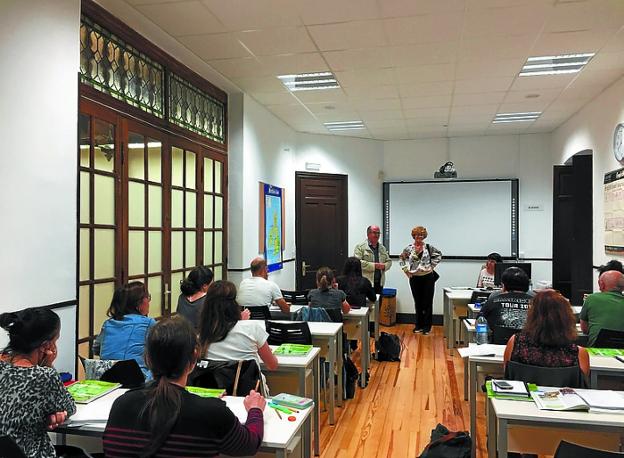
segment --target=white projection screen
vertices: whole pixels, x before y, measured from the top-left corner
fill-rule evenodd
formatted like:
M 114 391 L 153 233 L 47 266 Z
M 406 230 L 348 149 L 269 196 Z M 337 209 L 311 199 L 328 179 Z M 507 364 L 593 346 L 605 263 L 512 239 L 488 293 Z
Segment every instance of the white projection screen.
M 413 241 L 410 234 L 413 227 L 419 225 L 427 227 L 429 235 L 426 241 L 440 249 L 445 257 L 482 259 L 491 252 L 497 252 L 504 257 L 518 257 L 518 179 L 497 179 L 492 180 L 415 181 L 411 182 L 384 182 L 384 241 L 391 255 L 399 255 L 404 248 Z

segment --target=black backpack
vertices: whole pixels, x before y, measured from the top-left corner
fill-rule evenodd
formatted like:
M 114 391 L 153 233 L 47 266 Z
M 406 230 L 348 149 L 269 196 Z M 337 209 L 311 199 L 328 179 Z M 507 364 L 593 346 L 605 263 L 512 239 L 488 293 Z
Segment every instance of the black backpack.
M 381 332 L 380 338 L 377 342 L 378 353 L 377 358 L 378 361 L 400 361 L 401 347 L 402 347 L 400 339 L 397 335 L 391 334 L 385 332 Z
M 438 424 L 431 434 L 431 441 L 425 448 L 419 458 L 471 458 L 472 441 L 468 433 L 463 431 L 459 432 L 451 432 L 443 424 Z
M 343 357 L 343 382 L 344 386 L 343 399 L 353 399 L 355 395 L 356 388 L 356 384 L 360 374 L 359 373 L 356 366 L 348 355 L 344 354 Z

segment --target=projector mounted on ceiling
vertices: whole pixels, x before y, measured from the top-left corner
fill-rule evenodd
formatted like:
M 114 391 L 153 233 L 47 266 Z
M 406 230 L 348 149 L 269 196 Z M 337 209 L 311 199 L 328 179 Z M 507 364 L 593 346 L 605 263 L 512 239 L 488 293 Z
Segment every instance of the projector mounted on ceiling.
M 454 167 L 454 166 L 453 162 L 449 161 L 440 167 L 439 171 L 434 172 L 434 177 L 435 179 L 442 178 L 457 178 L 457 173 Z

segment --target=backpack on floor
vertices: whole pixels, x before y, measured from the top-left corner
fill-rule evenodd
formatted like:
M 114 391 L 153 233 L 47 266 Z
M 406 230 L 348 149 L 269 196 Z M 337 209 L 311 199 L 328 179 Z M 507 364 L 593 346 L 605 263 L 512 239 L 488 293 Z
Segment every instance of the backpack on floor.
M 378 354 L 377 361 L 400 361 L 401 347 L 401 341 L 397 335 L 382 332 L 377 343 Z
M 343 354 L 343 399 L 353 399 L 355 395 L 356 388 L 356 384 L 360 374 L 359 373 L 356 366 L 348 355 Z
M 451 432 L 443 424 L 438 424 L 431 434 L 431 441 L 425 448 L 419 458 L 471 458 L 472 441 L 469 434 L 463 431 L 459 432 Z

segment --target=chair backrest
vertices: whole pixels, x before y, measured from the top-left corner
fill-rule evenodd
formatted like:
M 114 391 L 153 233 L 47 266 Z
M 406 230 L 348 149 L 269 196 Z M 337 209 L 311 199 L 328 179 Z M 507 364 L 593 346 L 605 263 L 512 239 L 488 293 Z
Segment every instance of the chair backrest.
M 308 297 L 309 290 L 294 291 L 292 290 L 281 290 L 282 295 L 284 299 L 294 305 L 305 305 L 309 304 Z
M 15 442 L 11 437 L 7 436 L 0 436 L 0 458 L 26 458 L 26 456 L 22 450 Z
M 91 380 L 100 380 L 110 382 L 119 383 L 128 388 L 140 386 L 145 382 L 145 377 L 138 364 L 134 359 L 120 361 L 82 358 L 80 358 L 85 370 L 85 378 Z
M 332 318 L 331 318 L 327 312 L 327 310 L 319 307 L 312 307 L 306 306 L 298 310 L 295 316 L 295 321 L 315 322 L 333 322 Z
M 619 458 L 624 457 L 624 453 L 595 449 L 572 443 L 561 441 L 555 453 L 554 458 L 577 458 L 581 457 L 586 458 L 606 458 L 615 457 Z
M 505 368 L 505 379 L 521 381 L 532 383 L 542 386 L 579 388 L 585 388 L 587 385 L 579 366 L 559 367 L 544 367 L 524 364 L 514 361 L 508 361 Z
M 494 326 L 492 330 L 491 343 L 498 345 L 506 345 L 508 341 L 512 336 L 520 331 L 520 329 L 510 328 L 498 326 Z
M 599 331 L 593 347 L 600 348 L 620 349 L 624 349 L 624 331 L 613 330 L 604 328 Z
M 478 302 L 481 303 L 485 303 L 485 302 L 489 297 L 491 295 L 492 291 L 473 291 L 469 302 L 473 304 Z
M 306 344 L 312 344 L 312 339 L 309 327 L 307 323 L 302 321 L 284 322 L 278 322 L 267 320 L 266 323 L 266 329 L 269 336 L 267 342 L 271 345 L 280 345 L 283 343 Z
M 249 394 L 250 390 L 255 389 L 256 382 L 261 379 L 261 374 L 258 365 L 255 360 L 227 361 L 220 361 L 203 359 L 198 361 L 194 370 L 189 374 L 187 384 L 190 386 L 225 389 L 228 395 L 236 396 Z
M 271 319 L 271 315 L 270 310 L 268 306 L 249 306 L 248 309 L 250 312 L 250 319 L 255 320 L 267 320 Z

